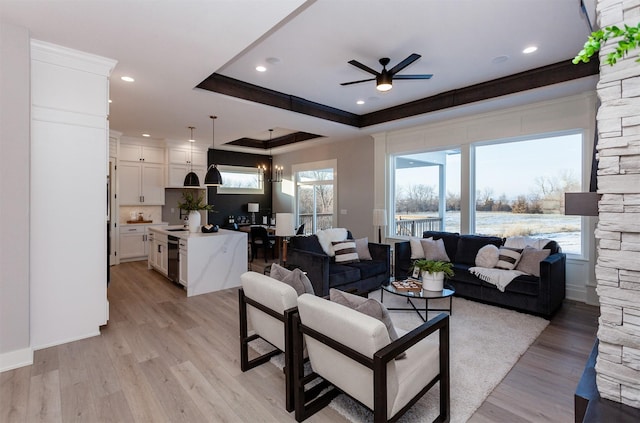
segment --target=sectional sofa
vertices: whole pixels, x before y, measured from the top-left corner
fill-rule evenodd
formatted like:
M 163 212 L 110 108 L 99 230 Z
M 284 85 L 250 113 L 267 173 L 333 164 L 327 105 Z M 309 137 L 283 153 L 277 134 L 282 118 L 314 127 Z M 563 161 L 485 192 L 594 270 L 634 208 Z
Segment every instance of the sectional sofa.
M 389 283 L 391 274 L 390 267 L 390 246 L 385 244 L 368 243 L 368 250 L 372 259 L 360 259 L 356 262 L 346 264 L 336 263 L 335 257 L 330 257 L 323 249 L 317 235 L 295 236 L 290 238 L 287 255 L 287 268 L 299 268 L 306 272 L 314 288 L 315 294 L 321 296 L 329 295 L 329 289 L 333 288 L 361 293 L 369 292 Z M 347 232 L 347 239 L 353 239 L 351 233 Z
M 539 263 L 539 276 L 527 274 L 519 276 L 512 280 L 502 292 L 494 285 L 483 280 L 471 273 L 469 269 L 474 266 L 478 251 L 484 246 L 490 244 L 500 247 L 504 245 L 505 239 L 499 237 L 468 235 L 446 232 L 424 231 L 423 238 L 442 239 L 448 256 L 454 265 L 454 275 L 449 281 L 454 287 L 458 296 L 546 317 L 553 315 L 562 304 L 565 297 L 566 278 L 565 274 L 566 256 L 555 241 L 550 241 L 542 247 L 549 250 L 549 256 Z M 406 278 L 410 271 L 412 263 L 410 241 L 395 243 L 395 263 L 394 276 L 399 279 Z

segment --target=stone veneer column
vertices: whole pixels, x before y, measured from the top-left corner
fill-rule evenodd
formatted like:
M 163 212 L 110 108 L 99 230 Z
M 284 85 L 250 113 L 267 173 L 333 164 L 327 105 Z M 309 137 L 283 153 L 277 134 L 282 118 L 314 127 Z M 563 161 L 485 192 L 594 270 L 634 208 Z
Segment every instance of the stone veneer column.
M 598 389 L 602 397 L 634 407 L 640 407 L 640 63 L 635 62 L 639 50 L 633 50 L 631 55 L 613 66 L 601 65 L 597 92 L 601 102 L 597 115 L 598 129 L 598 191 L 602 196 L 599 206 L 599 220 L 595 234 L 598 242 L 598 257 L 596 265 L 597 292 L 601 306 L 598 335 L 599 341 L 599 352 L 596 368 Z M 636 25 L 640 20 L 640 0 L 598 0 L 597 7 L 599 26 L 603 28 L 612 25 Z M 613 43 L 608 43 L 600 53 L 601 61 L 613 47 Z

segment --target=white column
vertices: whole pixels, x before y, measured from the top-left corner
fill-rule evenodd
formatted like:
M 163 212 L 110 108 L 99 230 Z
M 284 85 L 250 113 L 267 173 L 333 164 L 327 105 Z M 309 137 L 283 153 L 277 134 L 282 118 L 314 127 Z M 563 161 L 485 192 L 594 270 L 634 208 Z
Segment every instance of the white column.
M 106 179 L 108 168 L 108 77 L 116 62 L 105 58 L 38 41 L 31 40 L 31 84 L 32 92 L 31 145 L 30 288 L 31 345 L 35 350 L 100 334 L 99 326 L 106 323 L 107 313 L 106 282 L 107 251 L 106 246 Z

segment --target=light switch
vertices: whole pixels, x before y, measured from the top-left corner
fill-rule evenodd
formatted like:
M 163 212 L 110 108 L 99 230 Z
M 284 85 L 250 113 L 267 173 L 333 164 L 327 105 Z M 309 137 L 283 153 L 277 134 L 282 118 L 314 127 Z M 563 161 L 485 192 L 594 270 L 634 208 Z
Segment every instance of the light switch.
M 340 212 L 341 215 L 347 215 L 347 209 L 341 209 Z

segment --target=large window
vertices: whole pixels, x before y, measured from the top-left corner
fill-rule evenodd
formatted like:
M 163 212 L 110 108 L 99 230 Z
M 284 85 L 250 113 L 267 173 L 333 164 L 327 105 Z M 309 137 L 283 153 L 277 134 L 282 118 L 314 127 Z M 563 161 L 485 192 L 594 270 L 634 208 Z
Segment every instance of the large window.
M 393 208 L 394 224 L 390 226 L 391 235 L 402 236 L 421 236 L 424 230 L 444 230 L 457 232 L 460 228 L 460 151 L 456 149 L 440 151 L 398 155 L 393 157 L 394 177 L 394 199 Z
M 335 167 L 332 163 L 322 162 L 323 163 L 309 164 L 300 166 L 300 170 L 294 168 L 294 173 L 296 182 L 297 214 L 297 221 L 298 225 L 305 224 L 305 233 L 314 233 L 318 230 L 332 228 L 335 221 Z
M 567 135 L 479 145 L 475 145 L 475 233 L 505 237 L 521 235 L 548 238 L 558 241 L 565 253 L 580 254 L 582 250 L 581 229 L 581 218 L 577 216 L 564 216 L 564 192 L 581 191 L 582 171 L 582 133 Z
M 224 184 L 216 189 L 218 194 L 264 194 L 264 179 L 261 175 L 259 168 L 223 165 L 218 166 Z
M 469 180 L 461 183 L 461 154 L 459 149 L 392 155 L 393 214 L 395 221 L 389 228 L 391 236 L 421 236 L 424 230 L 438 230 L 471 233 L 504 237 L 519 235 L 553 239 L 559 243 L 565 253 L 582 255 L 582 217 L 564 215 L 564 192 L 582 191 L 583 136 L 581 132 L 560 135 L 541 135 L 534 138 L 477 143 L 469 147 Z M 464 210 L 470 221 L 461 222 L 461 192 L 467 193 L 471 210 Z

